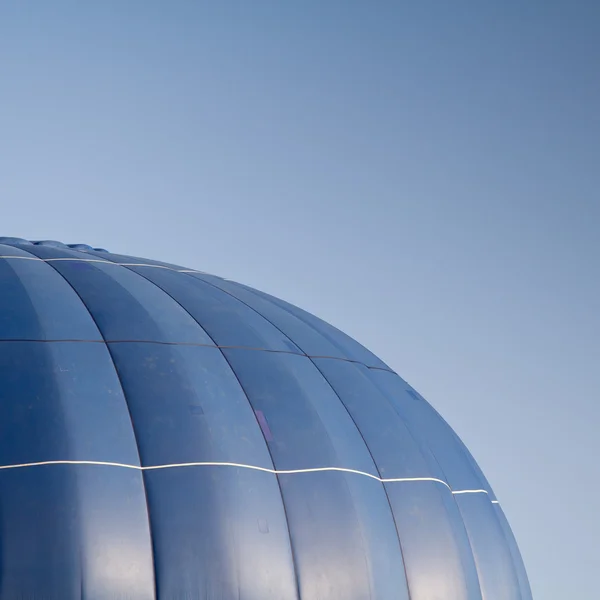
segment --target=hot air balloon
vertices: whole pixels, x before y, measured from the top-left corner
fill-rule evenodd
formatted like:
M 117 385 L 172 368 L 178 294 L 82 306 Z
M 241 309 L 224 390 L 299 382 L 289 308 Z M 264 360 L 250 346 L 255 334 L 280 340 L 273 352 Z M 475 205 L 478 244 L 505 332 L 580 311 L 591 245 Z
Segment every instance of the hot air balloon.
M 531 594 L 521 556 L 496 496 L 464 444 L 431 405 L 389 366 L 347 335 L 298 307 L 241 284 L 193 269 L 109 252 L 85 245 L 0 237 L 0 598 L 10 600 L 531 600 Z

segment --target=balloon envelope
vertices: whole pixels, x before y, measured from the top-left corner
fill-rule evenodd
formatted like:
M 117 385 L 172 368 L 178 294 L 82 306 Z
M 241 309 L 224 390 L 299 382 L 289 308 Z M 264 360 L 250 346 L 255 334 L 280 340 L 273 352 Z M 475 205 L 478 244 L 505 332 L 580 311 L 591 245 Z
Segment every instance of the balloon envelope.
M 0 598 L 63 600 L 530 600 L 531 594 L 517 545 L 495 495 L 468 450 L 436 411 L 391 368 L 351 338 L 311 314 L 255 289 L 189 268 L 106 252 L 84 245 L 0 237 Z

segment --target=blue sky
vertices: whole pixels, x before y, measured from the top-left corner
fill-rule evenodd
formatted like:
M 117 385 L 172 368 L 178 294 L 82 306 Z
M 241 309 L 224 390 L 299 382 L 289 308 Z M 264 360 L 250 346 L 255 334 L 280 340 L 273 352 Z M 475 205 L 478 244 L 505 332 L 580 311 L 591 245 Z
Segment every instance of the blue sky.
M 4 0 L 0 5 L 0 198 L 2 235 L 86 243 L 199 268 L 256 286 L 308 309 L 353 335 L 385 360 L 437 407 L 467 443 L 494 487 L 520 543 L 536 599 L 596 598 L 599 553 L 600 363 L 600 4 L 595 1 L 420 2 L 339 0 L 290 2 L 107 0 L 100 2 Z

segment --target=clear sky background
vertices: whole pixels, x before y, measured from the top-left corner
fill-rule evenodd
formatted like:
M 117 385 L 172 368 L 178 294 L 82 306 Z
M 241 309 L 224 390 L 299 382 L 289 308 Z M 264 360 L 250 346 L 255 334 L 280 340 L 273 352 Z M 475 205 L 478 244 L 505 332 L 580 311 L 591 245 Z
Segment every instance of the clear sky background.
M 98 0 L 0 0 L 0 235 L 90 244 L 201 269 L 258 287 L 308 309 L 346 331 L 383 358 L 438 408 L 468 445 L 492 483 L 519 541 L 537 600 L 597 600 L 600 559 L 600 8 L 598 0 L 461 1 L 245 0 Z

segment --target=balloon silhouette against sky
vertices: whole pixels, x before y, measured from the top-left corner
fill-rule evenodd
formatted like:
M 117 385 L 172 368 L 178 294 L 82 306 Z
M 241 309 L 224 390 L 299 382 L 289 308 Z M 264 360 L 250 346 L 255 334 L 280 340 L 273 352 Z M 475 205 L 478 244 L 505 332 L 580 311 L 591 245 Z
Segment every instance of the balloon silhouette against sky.
M 531 594 L 520 554 L 498 500 L 468 450 L 436 411 L 394 371 L 353 339 L 303 310 L 246 286 L 189 268 L 116 254 L 83 245 L 0 237 L 0 470 L 1 598 L 172 600 L 182 598 L 214 600 L 530 600 Z

